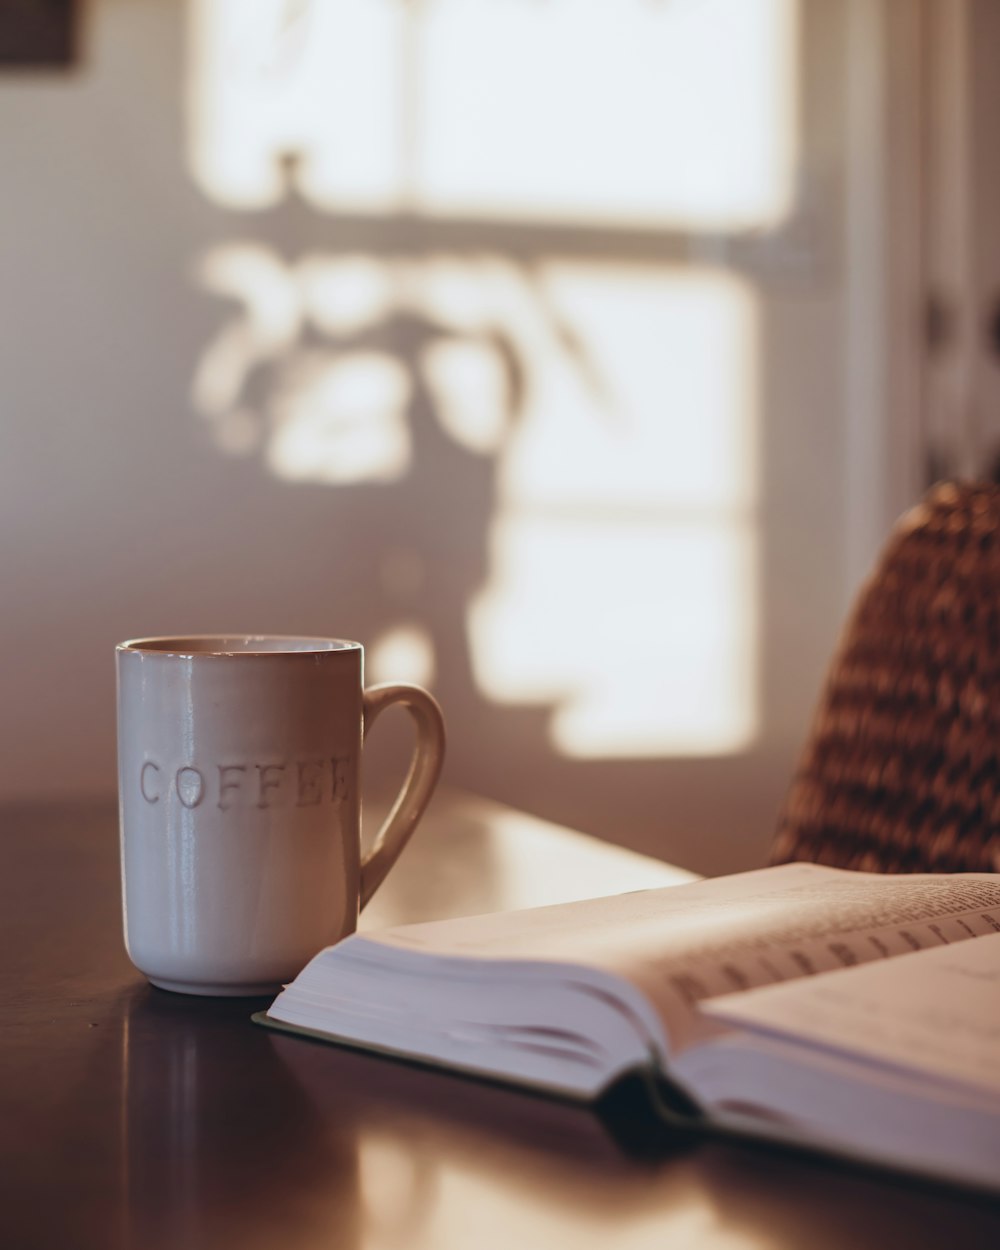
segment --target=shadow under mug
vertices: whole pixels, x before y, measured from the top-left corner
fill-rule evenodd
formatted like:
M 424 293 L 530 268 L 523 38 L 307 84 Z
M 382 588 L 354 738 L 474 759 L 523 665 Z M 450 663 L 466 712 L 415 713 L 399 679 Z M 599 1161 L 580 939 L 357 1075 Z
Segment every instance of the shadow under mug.
M 435 788 L 443 760 L 445 735 L 441 709 L 428 691 L 406 684 L 363 685 L 363 647 L 357 642 L 331 639 L 244 635 L 140 639 L 117 646 L 119 795 L 125 940 L 131 961 L 158 987 L 192 994 L 243 995 L 271 993 L 294 976 L 317 951 L 354 931 L 359 913 L 387 874 L 416 826 Z M 416 722 L 416 743 L 407 778 L 367 857 L 360 859 L 360 764 L 363 740 L 377 716 L 391 704 L 403 705 Z

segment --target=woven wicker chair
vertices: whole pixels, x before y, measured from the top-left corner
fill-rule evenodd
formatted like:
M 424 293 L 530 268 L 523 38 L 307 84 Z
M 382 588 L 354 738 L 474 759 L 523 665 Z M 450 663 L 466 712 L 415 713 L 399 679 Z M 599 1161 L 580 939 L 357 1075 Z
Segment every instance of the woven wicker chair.
M 850 868 L 889 871 L 1000 871 L 1000 487 L 982 484 L 947 484 L 936 487 L 898 526 L 856 606 L 833 661 L 808 742 L 782 812 L 771 855 L 772 863 L 801 859 Z

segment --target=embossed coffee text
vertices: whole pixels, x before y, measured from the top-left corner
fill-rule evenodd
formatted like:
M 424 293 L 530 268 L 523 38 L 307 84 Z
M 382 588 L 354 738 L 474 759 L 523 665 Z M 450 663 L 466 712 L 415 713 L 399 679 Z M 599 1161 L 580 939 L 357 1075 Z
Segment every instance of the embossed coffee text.
M 339 805 L 348 797 L 350 790 L 350 757 L 329 757 L 294 761 L 216 764 L 209 766 L 187 764 L 175 769 L 166 768 L 153 760 L 146 760 L 140 768 L 138 782 L 142 798 L 151 806 L 173 795 L 186 809 L 195 809 L 207 802 L 222 810 L 253 807 L 261 809 L 317 806 L 323 804 Z

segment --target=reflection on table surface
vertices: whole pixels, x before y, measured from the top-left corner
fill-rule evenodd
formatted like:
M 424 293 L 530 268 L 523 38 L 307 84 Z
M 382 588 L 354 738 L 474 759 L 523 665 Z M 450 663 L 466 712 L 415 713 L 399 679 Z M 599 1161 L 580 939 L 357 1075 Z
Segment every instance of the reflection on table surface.
M 7 812 L 7 871 L 0 883 L 0 933 L 6 954 L 0 976 L 4 1013 L 0 1131 L 0 1244 L 13 1247 L 138 1248 L 265 1247 L 574 1247 L 835 1247 L 938 1246 L 947 1238 L 968 1247 L 1000 1244 L 1000 1212 L 968 1197 L 732 1146 L 671 1138 L 655 1131 L 627 1099 L 596 1116 L 591 1110 L 269 1032 L 248 1023 L 261 1000 L 197 1000 L 153 990 L 130 967 L 121 948 L 115 821 L 110 808 Z M 470 910 L 535 901 L 544 881 L 564 892 L 575 882 L 592 892 L 598 865 L 613 889 L 658 884 L 671 870 L 474 801 L 446 795 L 441 820 L 429 821 L 382 901 L 384 919 L 420 919 L 429 910 L 471 900 Z
M 697 879 L 695 874 L 550 823 L 487 800 L 455 792 L 447 792 L 435 798 L 425 823 L 405 850 L 399 864 L 361 916 L 361 930 L 418 921 L 545 905 L 635 890 L 679 884 Z M 365 810 L 365 837 L 370 839 L 388 806 L 386 802 L 374 802 Z

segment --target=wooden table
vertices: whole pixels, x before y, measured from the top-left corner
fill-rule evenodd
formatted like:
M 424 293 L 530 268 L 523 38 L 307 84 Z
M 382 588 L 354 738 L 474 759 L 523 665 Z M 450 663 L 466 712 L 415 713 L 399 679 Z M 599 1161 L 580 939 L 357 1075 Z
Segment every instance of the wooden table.
M 594 1114 L 541 1099 L 273 1034 L 248 1024 L 254 1000 L 198 1000 L 152 990 L 130 965 L 121 944 L 116 814 L 108 806 L 6 809 L 3 814 L 0 931 L 0 1245 L 6 1250 L 136 1250 L 425 1248 L 429 1250 L 523 1250 L 527 1247 L 633 1248 L 879 1247 L 1000 1247 L 1000 1211 L 980 1200 L 733 1146 L 627 1137 L 624 1150 Z M 370 925 L 481 911 L 673 882 L 688 874 L 475 799 L 443 794 L 365 919 Z

